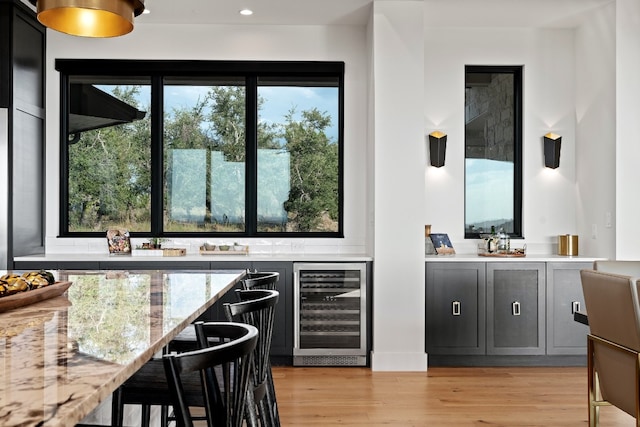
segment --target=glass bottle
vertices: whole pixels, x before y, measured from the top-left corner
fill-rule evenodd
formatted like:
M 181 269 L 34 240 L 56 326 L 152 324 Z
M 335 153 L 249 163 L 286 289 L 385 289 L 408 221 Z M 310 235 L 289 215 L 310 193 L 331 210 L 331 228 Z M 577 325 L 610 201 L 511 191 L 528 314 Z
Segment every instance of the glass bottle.
M 495 226 L 492 225 L 491 228 L 490 236 L 487 240 L 487 252 L 490 253 L 496 252 L 497 247 L 496 246 L 497 241 L 496 238 L 496 233 Z
M 507 235 L 501 227 L 499 234 L 498 235 L 498 244 L 497 246 L 498 252 L 505 253 L 509 252 L 510 240 L 508 233 Z

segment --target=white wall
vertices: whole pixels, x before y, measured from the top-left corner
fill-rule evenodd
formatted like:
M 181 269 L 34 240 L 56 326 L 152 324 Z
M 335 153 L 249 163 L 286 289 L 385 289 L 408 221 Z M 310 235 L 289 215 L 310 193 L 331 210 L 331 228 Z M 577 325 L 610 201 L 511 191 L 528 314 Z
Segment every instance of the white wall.
M 616 156 L 616 63 L 615 17 L 616 11 L 615 2 L 590 14 L 576 32 L 575 40 L 576 62 L 576 104 L 575 108 L 576 124 L 576 195 L 577 199 L 576 216 L 577 231 L 580 238 L 579 244 L 581 253 L 597 257 L 615 258 L 616 202 L 615 184 Z M 611 218 L 610 227 L 606 222 L 609 213 Z M 595 239 L 592 233 L 592 227 L 595 226 Z
M 345 239 L 303 240 L 304 251 L 311 253 L 366 253 L 374 255 L 374 342 L 373 365 L 374 370 L 424 370 L 424 285 L 423 224 L 433 224 L 432 232 L 448 232 L 460 252 L 475 252 L 475 242 L 463 240 L 464 212 L 464 64 L 491 64 L 524 65 L 524 234 L 530 253 L 554 253 L 558 234 L 579 233 L 581 255 L 611 256 L 614 244 L 620 254 L 638 257 L 640 230 L 634 223 L 638 203 L 633 191 L 638 182 L 639 116 L 635 99 L 640 88 L 636 74 L 640 64 L 639 6 L 636 0 L 617 0 L 615 23 L 611 5 L 577 30 L 424 28 L 422 0 L 375 0 L 369 27 L 237 26 L 137 26 L 132 35 L 108 40 L 80 39 L 49 31 L 47 62 L 47 165 L 47 252 L 88 252 L 104 245 L 103 239 L 58 239 L 59 81 L 54 66 L 55 58 L 338 60 L 346 62 L 345 164 Z M 437 129 L 448 133 L 447 166 L 438 169 L 428 166 L 425 134 Z M 560 168 L 553 171 L 543 168 L 542 136 L 551 130 L 564 136 Z M 268 252 L 294 252 L 294 245 L 290 238 L 248 242 Z M 605 204 L 611 203 L 616 189 L 613 229 L 604 228 Z M 613 120 L 617 134 L 615 162 L 602 140 L 611 137 Z M 592 222 L 598 224 L 600 234 L 595 242 L 588 241 Z M 612 47 L 616 45 L 615 66 L 610 65 Z M 615 81 L 617 97 L 610 94 Z
M 440 130 L 448 134 L 446 164 L 441 169 L 426 165 L 427 208 L 424 219 L 425 223 L 432 225 L 432 232 L 447 232 L 458 252 L 474 253 L 476 241 L 464 241 L 464 65 L 523 65 L 523 232 L 525 239 L 512 241 L 516 247 L 526 243 L 528 253 L 554 253 L 558 234 L 577 234 L 575 187 L 575 87 L 574 39 L 573 30 L 563 29 L 496 29 L 426 28 L 425 36 L 425 135 L 434 130 Z M 560 168 L 553 170 L 544 167 L 542 136 L 550 131 L 563 135 Z
M 374 370 L 426 370 L 427 362 L 424 350 L 424 229 L 423 214 L 425 207 L 423 174 L 425 153 L 422 112 L 423 106 L 423 4 L 419 1 L 375 1 L 374 6 L 372 27 L 373 73 L 373 100 L 375 214 L 374 237 L 374 306 L 372 366 Z
M 640 260 L 640 228 L 638 224 L 638 213 L 640 209 L 640 199 L 638 189 L 640 181 L 640 113 L 638 105 L 638 94 L 640 94 L 640 81 L 639 77 L 640 63 L 640 2 L 636 0 L 617 0 L 616 5 L 616 170 L 616 185 L 615 189 L 616 199 L 616 259 Z
M 137 24 L 134 32 L 126 36 L 110 39 L 92 39 L 75 37 L 48 30 L 47 53 L 47 183 L 46 252 L 51 253 L 70 253 L 107 252 L 105 239 L 92 239 L 58 238 L 59 206 L 58 178 L 59 174 L 59 75 L 54 66 L 55 58 L 167 59 L 214 60 L 289 60 L 342 61 L 346 62 L 345 81 L 345 170 L 344 188 L 345 212 L 344 221 L 345 239 L 244 239 L 241 243 L 249 243 L 253 253 L 333 253 L 364 254 L 367 242 L 367 196 L 365 160 L 367 129 L 367 111 L 368 69 L 365 27 L 345 26 L 322 27 L 318 26 L 254 26 L 154 25 Z M 192 245 L 187 249 L 196 252 L 203 239 L 181 239 L 173 243 Z

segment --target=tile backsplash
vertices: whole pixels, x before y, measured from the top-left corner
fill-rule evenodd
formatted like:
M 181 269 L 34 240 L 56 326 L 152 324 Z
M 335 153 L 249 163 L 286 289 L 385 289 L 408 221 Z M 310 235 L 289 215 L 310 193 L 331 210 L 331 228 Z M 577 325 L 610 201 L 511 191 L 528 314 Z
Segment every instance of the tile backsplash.
M 359 254 L 365 253 L 365 245 L 359 242 L 351 241 L 347 239 L 243 239 L 207 239 L 179 238 L 177 239 L 169 239 L 161 244 L 166 248 L 185 248 L 188 254 L 198 254 L 200 246 L 206 242 L 217 245 L 237 243 L 243 245 L 248 245 L 251 253 L 258 254 Z M 108 254 L 107 242 L 106 238 L 46 238 L 46 254 L 85 254 L 89 253 L 102 254 Z M 138 247 L 149 240 L 145 238 L 131 238 L 132 248 Z

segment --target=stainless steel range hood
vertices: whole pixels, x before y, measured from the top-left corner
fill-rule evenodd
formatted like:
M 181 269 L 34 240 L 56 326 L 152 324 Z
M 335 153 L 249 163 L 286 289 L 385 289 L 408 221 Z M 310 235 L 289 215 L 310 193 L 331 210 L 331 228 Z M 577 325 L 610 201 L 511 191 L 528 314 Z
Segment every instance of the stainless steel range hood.
M 81 133 L 85 131 L 108 127 L 120 124 L 127 123 L 142 119 L 146 116 L 146 112 L 138 110 L 134 107 L 97 88 L 90 84 L 78 83 L 71 83 L 70 88 L 69 108 L 70 110 L 68 128 L 68 132 L 71 142 L 76 142 L 79 138 Z

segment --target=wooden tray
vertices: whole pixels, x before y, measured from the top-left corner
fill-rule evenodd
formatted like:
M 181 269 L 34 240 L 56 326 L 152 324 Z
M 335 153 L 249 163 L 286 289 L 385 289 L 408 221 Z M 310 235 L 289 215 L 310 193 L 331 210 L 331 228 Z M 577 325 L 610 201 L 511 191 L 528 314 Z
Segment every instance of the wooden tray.
M 0 312 L 2 312 L 14 309 L 59 296 L 67 290 L 73 282 L 65 281 L 63 282 L 57 282 L 51 285 L 41 288 L 22 292 L 8 296 L 0 297 Z
M 514 253 L 481 253 L 477 254 L 480 256 L 489 257 L 502 257 L 506 258 L 513 257 L 525 257 L 527 253 L 518 253 L 512 252 Z
M 206 250 L 202 248 L 201 247 L 199 253 L 202 255 L 247 255 L 249 252 L 249 248 L 247 245 L 242 251 L 238 251 L 231 249 L 225 251 L 217 249 L 215 250 Z

